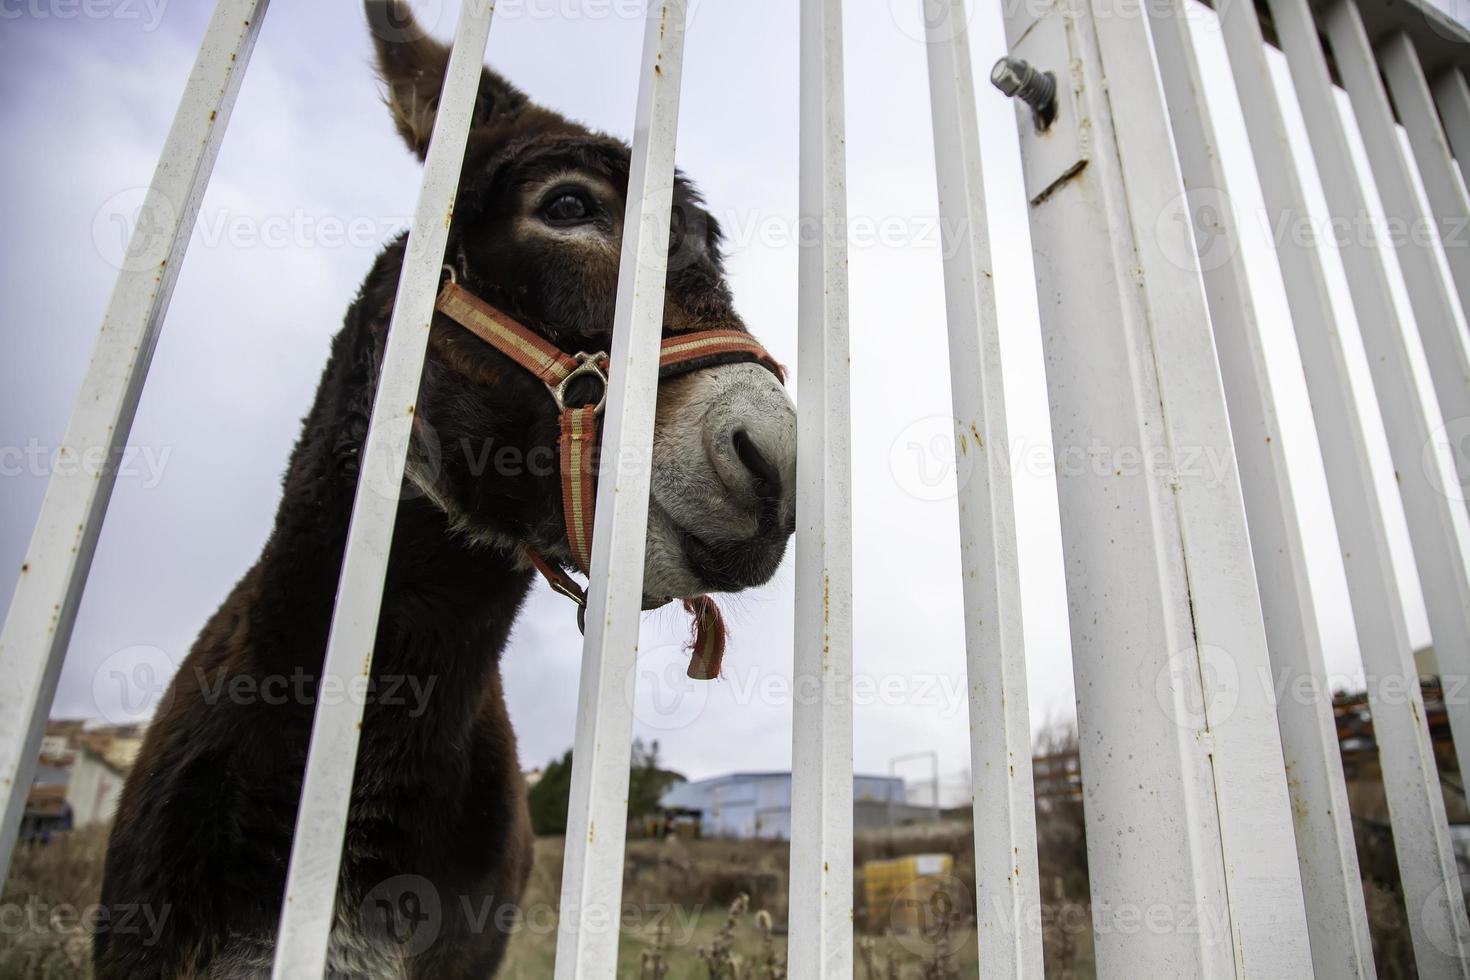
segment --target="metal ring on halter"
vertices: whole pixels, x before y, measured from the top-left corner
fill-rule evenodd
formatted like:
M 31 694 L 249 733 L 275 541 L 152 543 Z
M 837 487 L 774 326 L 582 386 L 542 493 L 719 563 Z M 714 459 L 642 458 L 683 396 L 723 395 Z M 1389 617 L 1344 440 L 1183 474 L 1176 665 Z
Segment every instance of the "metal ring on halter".
M 594 410 L 596 414 L 601 414 L 605 407 L 609 385 L 609 379 L 599 363 L 608 356 L 601 352 L 596 353 L 578 352 L 574 356 L 578 363 L 577 367 L 573 370 L 557 385 L 546 385 L 559 411 L 566 411 L 565 395 L 569 386 L 575 379 L 585 376 L 595 377 L 602 384 L 602 392 Z
M 442 267 L 442 271 L 447 274 L 449 282 L 453 284 L 457 284 L 457 274 L 455 269 L 451 264 L 445 263 Z

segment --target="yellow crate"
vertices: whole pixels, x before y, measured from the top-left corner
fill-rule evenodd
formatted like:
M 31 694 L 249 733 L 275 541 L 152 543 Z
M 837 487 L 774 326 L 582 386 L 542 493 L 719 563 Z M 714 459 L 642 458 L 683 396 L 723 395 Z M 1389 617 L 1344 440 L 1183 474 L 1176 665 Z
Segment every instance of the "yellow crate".
M 953 857 L 947 854 L 919 854 L 896 859 L 865 862 L 863 866 L 868 928 L 878 932 L 890 930 L 899 934 L 921 931 L 926 927 L 926 915 L 939 894 L 947 891 L 953 870 Z

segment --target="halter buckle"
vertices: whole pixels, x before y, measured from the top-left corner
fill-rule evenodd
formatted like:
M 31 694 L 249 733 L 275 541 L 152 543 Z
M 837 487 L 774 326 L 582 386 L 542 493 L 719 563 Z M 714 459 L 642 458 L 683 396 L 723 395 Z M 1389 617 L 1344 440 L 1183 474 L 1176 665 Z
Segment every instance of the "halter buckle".
M 559 411 L 567 411 L 565 400 L 566 393 L 570 384 L 580 377 L 588 376 L 595 377 L 602 385 L 601 395 L 594 409 L 595 414 L 601 415 L 606 405 L 609 380 L 600 363 L 607 355 L 601 352 L 594 353 L 578 352 L 574 356 L 578 364 L 558 385 L 546 385 Z

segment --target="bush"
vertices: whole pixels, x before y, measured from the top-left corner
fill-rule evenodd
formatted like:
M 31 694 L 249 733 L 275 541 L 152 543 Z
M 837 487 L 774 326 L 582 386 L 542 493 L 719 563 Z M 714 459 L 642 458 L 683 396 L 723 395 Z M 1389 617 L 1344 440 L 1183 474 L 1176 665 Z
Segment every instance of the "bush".
M 569 749 L 561 758 L 548 764 L 541 778 L 528 792 L 529 806 L 533 830 L 539 836 L 561 836 L 566 832 L 572 769 L 572 754 Z M 657 740 L 646 745 L 639 738 L 633 741 L 628 797 L 628 815 L 630 819 L 655 813 L 659 800 L 671 785 L 684 781 L 684 777 L 677 773 L 661 769 L 658 760 L 659 746 Z
M 528 800 L 531 821 L 534 833 L 540 836 L 563 836 L 566 830 L 572 769 L 572 754 L 569 749 L 560 760 L 555 760 L 548 764 L 538 782 L 529 789 Z

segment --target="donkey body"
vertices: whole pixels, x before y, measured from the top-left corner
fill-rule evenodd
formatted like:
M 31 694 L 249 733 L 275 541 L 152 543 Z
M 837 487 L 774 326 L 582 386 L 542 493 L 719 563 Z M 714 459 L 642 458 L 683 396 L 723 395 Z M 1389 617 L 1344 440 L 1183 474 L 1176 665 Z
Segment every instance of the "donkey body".
M 330 977 L 489 977 L 499 966 L 531 864 L 532 842 L 518 758 L 500 683 L 499 658 L 532 579 L 528 549 L 570 566 L 555 466 L 557 417 L 545 387 L 441 315 L 432 329 L 385 585 L 344 848 L 328 967 Z M 318 698 L 344 695 L 318 686 L 358 469 L 403 255 L 402 238 L 380 254 L 345 318 L 289 466 L 275 526 L 258 561 L 209 620 L 164 698 L 120 801 L 107 858 L 94 963 L 97 978 L 257 978 L 269 975 L 312 718 Z M 629 161 L 627 146 L 544 110 L 487 68 L 482 76 L 449 247 L 461 282 L 567 352 L 608 349 Z M 664 383 L 659 400 L 644 586 L 650 601 L 757 585 L 773 575 L 793 526 L 794 422 L 789 399 L 767 372 L 750 364 L 722 364 Z M 426 149 L 447 57 L 396 0 L 367 0 L 383 78 L 398 130 L 421 158 Z M 664 330 L 742 326 L 724 283 L 716 225 L 681 178 L 677 188 Z M 142 908 L 151 929 L 107 928 Z

